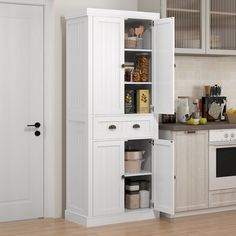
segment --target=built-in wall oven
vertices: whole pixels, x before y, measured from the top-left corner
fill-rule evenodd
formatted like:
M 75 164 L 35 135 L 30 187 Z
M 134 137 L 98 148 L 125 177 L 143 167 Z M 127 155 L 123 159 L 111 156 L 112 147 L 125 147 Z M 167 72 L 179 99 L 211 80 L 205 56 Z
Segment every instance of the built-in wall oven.
M 225 130 L 210 130 L 209 133 L 209 190 L 214 190 L 236 188 L 236 129 L 227 129 Z

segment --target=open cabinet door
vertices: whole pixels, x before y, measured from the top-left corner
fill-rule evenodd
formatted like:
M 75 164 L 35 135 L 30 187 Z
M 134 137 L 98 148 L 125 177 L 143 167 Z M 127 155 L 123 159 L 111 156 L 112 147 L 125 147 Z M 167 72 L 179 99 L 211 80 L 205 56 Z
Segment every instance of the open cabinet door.
M 153 171 L 153 188 L 154 208 L 155 210 L 173 215 L 175 207 L 174 204 L 175 194 L 174 189 L 174 145 L 173 141 L 167 140 L 154 140 L 154 148 Z
M 174 114 L 174 52 L 175 48 L 174 41 L 174 18 L 166 18 L 162 19 L 154 21 L 153 43 L 154 43 L 153 47 L 154 51 L 153 58 L 153 78 L 155 88 L 154 97 L 153 97 L 155 104 L 155 112 L 159 114 Z

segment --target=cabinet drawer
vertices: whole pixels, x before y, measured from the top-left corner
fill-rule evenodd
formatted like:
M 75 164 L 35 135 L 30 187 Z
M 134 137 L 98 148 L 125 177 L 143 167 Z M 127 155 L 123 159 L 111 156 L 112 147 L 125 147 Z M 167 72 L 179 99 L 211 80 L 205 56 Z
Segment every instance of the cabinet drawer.
M 123 133 L 124 126 L 123 122 L 116 120 L 105 120 L 101 118 L 95 118 L 94 121 L 94 138 L 97 139 L 117 139 L 121 137 L 122 137 Z
M 153 138 L 154 134 L 154 118 L 152 115 L 142 116 L 143 117 L 137 116 L 132 116 L 124 115 L 126 116 L 116 117 L 98 117 L 94 118 L 94 123 L 93 121 L 94 127 L 93 138 L 96 139 L 119 139 L 140 138 L 138 139 L 147 138 Z
M 154 134 L 154 123 L 153 119 L 152 119 L 148 118 L 150 119 L 141 120 L 137 120 L 129 122 L 128 121 L 125 125 L 125 136 L 131 138 L 141 138 L 152 137 Z

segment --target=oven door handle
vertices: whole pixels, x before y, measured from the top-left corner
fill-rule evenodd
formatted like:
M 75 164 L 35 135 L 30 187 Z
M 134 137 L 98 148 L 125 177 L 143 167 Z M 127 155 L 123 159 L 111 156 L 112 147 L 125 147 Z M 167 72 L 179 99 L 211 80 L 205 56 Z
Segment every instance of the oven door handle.
M 226 146 L 231 146 L 229 147 L 233 146 L 231 147 L 236 146 L 236 141 L 229 141 L 227 142 L 209 142 L 209 145 L 212 146 L 223 146 L 221 147 Z

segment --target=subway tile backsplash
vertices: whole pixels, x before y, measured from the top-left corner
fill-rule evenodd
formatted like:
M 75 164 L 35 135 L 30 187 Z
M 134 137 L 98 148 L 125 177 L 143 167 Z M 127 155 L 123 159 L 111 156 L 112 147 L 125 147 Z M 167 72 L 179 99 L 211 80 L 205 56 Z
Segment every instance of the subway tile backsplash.
M 210 57 L 194 56 L 176 56 L 175 59 L 176 66 L 175 73 L 175 92 L 176 98 L 179 96 L 189 96 L 195 98 L 201 98 L 204 94 L 204 85 L 213 85 L 217 84 L 222 87 L 222 95 L 227 96 L 228 100 L 228 108 L 232 107 L 236 108 L 236 57 L 224 57 L 222 56 L 218 57 L 214 56 Z

